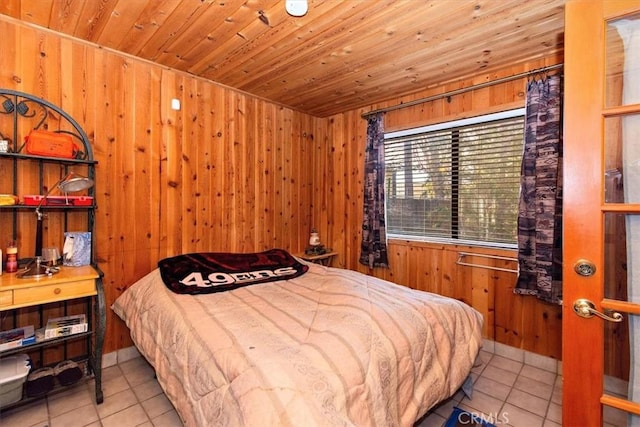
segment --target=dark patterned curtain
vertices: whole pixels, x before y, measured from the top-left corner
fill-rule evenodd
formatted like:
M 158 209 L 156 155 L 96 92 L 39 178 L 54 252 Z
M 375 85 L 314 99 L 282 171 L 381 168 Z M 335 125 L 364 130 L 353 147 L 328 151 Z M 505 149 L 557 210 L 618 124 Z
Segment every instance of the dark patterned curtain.
M 518 221 L 518 248 L 519 274 L 515 292 L 519 294 L 535 295 L 541 300 L 558 304 L 562 302 L 562 147 L 561 124 L 561 76 L 554 75 L 528 82 L 526 106 L 525 137 L 521 177 L 521 185 Z
M 377 267 L 388 267 L 388 261 L 386 241 L 384 192 L 385 163 L 384 158 L 384 119 L 383 112 L 367 117 L 367 135 L 365 156 L 364 210 L 363 229 L 360 262 L 370 268 Z

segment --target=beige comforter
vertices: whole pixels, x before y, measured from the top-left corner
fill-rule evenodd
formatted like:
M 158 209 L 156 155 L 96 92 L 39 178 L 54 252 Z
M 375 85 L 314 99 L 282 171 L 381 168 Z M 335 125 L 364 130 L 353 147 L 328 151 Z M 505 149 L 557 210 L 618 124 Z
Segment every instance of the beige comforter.
M 254 285 L 226 292 L 194 296 L 174 294 L 163 285 L 158 269 L 141 279 L 116 300 L 112 308 L 127 323 L 136 346 L 156 370 L 158 380 L 187 426 L 410 426 L 429 409 L 455 392 L 467 377 L 481 344 L 481 314 L 456 300 L 407 288 L 352 271 L 312 265 L 307 273 L 295 279 Z

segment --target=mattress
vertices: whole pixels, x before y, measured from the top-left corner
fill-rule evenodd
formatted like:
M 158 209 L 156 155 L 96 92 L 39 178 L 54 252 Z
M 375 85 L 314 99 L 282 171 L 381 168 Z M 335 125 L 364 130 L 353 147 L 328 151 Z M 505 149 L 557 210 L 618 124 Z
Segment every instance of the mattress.
M 126 322 L 136 347 L 155 369 L 159 383 L 186 426 L 411 426 L 433 406 L 454 394 L 467 377 L 481 345 L 482 317 L 476 310 L 457 300 L 412 289 L 353 271 L 310 264 L 308 272 L 296 278 L 247 286 L 224 292 L 196 295 L 177 294 L 165 287 L 158 268 L 128 288 L 111 306 L 115 313 Z

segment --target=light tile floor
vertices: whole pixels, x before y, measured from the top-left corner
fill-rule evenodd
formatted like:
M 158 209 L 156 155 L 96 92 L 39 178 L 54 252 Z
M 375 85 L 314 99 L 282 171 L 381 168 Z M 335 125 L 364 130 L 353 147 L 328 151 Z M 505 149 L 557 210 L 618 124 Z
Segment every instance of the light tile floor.
M 556 364 L 535 363 L 545 369 L 497 354 L 481 351 L 471 375 L 474 383 L 471 400 L 460 391 L 437 407 L 418 423 L 416 427 L 441 427 L 451 413 L 454 406 L 464 409 L 480 419 L 488 420 L 498 426 L 529 427 L 550 427 L 561 426 L 562 410 L 562 377 L 556 373 Z
M 551 427 L 560 426 L 562 409 L 561 365 L 554 360 L 495 344 L 495 353 L 482 350 L 472 371 L 474 383 L 472 399 L 459 392 L 432 410 L 415 427 L 441 427 L 455 405 L 479 417 L 492 420 L 497 426 L 530 427 Z M 104 404 L 95 405 L 93 382 L 84 383 L 29 405 L 0 414 L 0 427 L 112 427 L 154 426 L 181 427 L 182 423 L 175 410 L 164 394 L 155 378 L 152 368 L 139 356 L 103 369 L 103 390 L 105 397 Z M 626 425 L 621 418 L 621 423 L 616 422 L 606 423 L 605 426 Z M 494 350 L 494 343 L 489 343 L 488 349 Z
M 96 406 L 93 381 L 82 383 L 61 393 L 52 395 L 26 406 L 17 408 L 0 414 L 0 427 L 131 427 L 135 426 L 148 427 L 180 427 L 182 423 L 172 405 L 166 397 L 155 378 L 153 370 L 142 357 L 137 357 L 130 360 L 103 369 L 103 384 L 104 402 Z

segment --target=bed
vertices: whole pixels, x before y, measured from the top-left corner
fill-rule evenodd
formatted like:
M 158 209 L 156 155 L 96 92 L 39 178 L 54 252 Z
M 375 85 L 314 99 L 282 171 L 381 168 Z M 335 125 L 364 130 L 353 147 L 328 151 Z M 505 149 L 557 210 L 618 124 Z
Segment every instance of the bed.
M 190 254 L 162 261 L 159 267 L 128 288 L 112 305 L 114 312 L 126 322 L 136 347 L 155 369 L 159 383 L 186 426 L 411 426 L 431 408 L 456 392 L 468 376 L 481 345 L 482 317 L 476 310 L 454 299 L 415 290 L 353 271 L 306 263 L 280 250 L 277 257 L 262 257 L 262 264 L 242 262 L 231 267 L 233 257 L 226 253 L 224 262 L 212 266 Z M 236 268 L 236 273 L 198 273 L 178 282 L 199 287 L 200 293 L 191 286 L 175 289 L 163 269 L 182 265 L 186 269 L 219 268 Z M 300 274 L 284 274 L 291 266 L 279 265 L 281 258 L 288 264 L 296 264 Z M 249 276 L 263 280 L 256 283 L 246 283 Z M 260 256 L 268 252 L 257 254 L 237 254 L 237 257 Z M 176 274 L 184 279 L 187 269 Z M 228 288 L 215 289 L 219 283 Z

